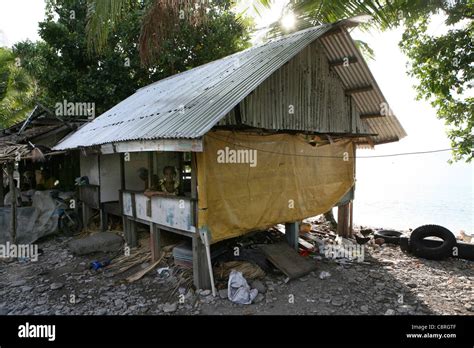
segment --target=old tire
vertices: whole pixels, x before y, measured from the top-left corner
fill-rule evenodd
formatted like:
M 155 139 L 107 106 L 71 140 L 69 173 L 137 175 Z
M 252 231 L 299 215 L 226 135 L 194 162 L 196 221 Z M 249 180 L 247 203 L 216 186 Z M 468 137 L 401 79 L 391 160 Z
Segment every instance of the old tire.
M 374 233 L 374 238 L 383 238 L 385 242 L 386 243 L 399 244 L 399 240 L 402 234 L 402 232 L 391 230 L 381 230 Z
M 425 225 L 415 229 L 410 236 L 410 244 L 411 252 L 415 255 L 426 259 L 439 260 L 452 256 L 453 248 L 457 244 L 454 234 L 447 229 L 438 225 Z M 423 240 L 428 237 L 437 237 L 443 240 L 442 244 L 435 247 L 427 245 Z
M 81 233 L 83 226 L 82 221 L 78 214 L 74 212 L 68 212 L 69 218 L 64 213 L 59 219 L 59 227 L 62 232 L 63 233 L 67 236 L 75 236 Z

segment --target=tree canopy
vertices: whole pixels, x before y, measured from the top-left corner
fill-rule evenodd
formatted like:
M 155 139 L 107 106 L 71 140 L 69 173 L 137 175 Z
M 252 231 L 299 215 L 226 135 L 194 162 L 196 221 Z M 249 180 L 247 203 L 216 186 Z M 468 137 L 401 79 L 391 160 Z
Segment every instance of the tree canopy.
M 33 81 L 21 65 L 21 61 L 9 48 L 0 48 L 0 128 L 5 128 L 26 117 L 26 116 L 33 106 L 35 93 L 35 87 Z
M 14 46 L 14 51 L 21 59 L 22 65 L 36 81 L 39 89 L 39 99 L 50 108 L 63 101 L 95 103 L 96 114 L 100 114 L 135 92 L 139 88 L 161 79 L 233 53 L 247 47 L 249 38 L 246 24 L 237 20 L 234 14 L 227 10 L 225 2 L 209 9 L 207 22 L 197 26 L 184 23 L 174 35 L 163 42 L 160 54 L 146 67 L 141 64 L 138 45 L 143 17 L 146 13 L 146 4 L 136 1 L 121 14 L 123 19 L 108 31 L 106 44 L 100 52 L 89 53 L 86 39 L 88 0 L 49 0 L 46 19 L 39 24 L 39 33 L 42 40 L 34 43 L 29 41 L 21 42 Z

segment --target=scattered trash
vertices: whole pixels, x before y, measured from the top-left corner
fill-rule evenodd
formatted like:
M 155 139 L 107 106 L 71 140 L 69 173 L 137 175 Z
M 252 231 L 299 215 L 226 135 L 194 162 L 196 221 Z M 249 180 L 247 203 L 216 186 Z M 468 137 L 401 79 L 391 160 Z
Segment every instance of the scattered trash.
M 109 265 L 112 262 L 108 259 L 107 259 L 103 261 L 95 261 L 91 262 L 90 267 L 91 269 L 96 270 L 96 271 Z
M 242 273 L 234 270 L 232 270 L 229 277 L 228 286 L 228 299 L 234 303 L 243 304 L 251 304 L 258 294 L 258 289 L 251 289 L 246 280 L 243 276 Z
M 461 230 L 459 236 L 456 238 L 459 240 L 468 243 L 472 243 L 472 235 L 467 235 L 464 230 Z
M 170 268 L 168 267 L 157 268 L 157 272 L 161 279 L 162 278 L 168 278 L 170 275 Z
M 325 279 L 330 277 L 331 275 L 330 273 L 326 271 L 322 271 L 319 276 L 320 279 Z

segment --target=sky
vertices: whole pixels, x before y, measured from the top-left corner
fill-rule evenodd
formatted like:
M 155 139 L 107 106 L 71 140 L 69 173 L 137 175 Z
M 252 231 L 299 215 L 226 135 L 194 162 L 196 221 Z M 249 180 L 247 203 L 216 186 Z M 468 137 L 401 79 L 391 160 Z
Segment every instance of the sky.
M 436 112 L 427 101 L 416 101 L 416 94 L 413 86 L 416 82 L 406 74 L 407 59 L 397 46 L 401 39 L 402 29 L 382 32 L 375 30 L 366 33 L 356 29 L 351 32 L 352 38 L 365 40 L 375 52 L 375 59 L 367 63 L 392 109 L 409 136 L 398 142 L 377 146 L 375 150 L 359 150 L 358 155 L 363 156 L 443 149 L 450 147 L 443 122 L 436 118 Z M 421 190 L 425 187 L 436 187 L 440 190 L 456 192 L 468 192 L 471 204 L 471 217 L 473 209 L 474 165 L 460 162 L 451 165 L 447 163 L 450 157 L 449 152 L 417 156 L 394 157 L 379 159 L 370 158 L 357 160 L 357 180 L 362 188 L 362 193 L 372 190 L 381 194 L 392 195 L 406 189 L 408 195 L 411 190 Z M 0 46 L 10 46 L 16 42 L 27 39 L 34 41 L 39 39 L 37 23 L 44 19 L 44 0 L 1 0 L 0 5 Z M 285 1 L 276 1 L 273 8 L 261 10 L 261 17 L 253 13 L 258 28 L 263 28 L 279 18 Z M 440 34 L 446 30 L 441 17 L 433 19 L 432 32 Z M 262 37 L 264 31 L 259 31 L 252 40 L 257 43 Z

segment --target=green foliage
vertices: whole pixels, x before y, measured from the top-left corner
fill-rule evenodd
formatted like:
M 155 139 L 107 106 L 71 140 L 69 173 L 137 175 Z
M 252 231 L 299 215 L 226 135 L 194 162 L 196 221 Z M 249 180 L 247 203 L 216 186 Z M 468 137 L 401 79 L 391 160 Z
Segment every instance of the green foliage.
M 365 14 L 371 15 L 373 19 L 366 27 L 374 26 L 384 29 L 402 26 L 406 29 L 400 46 L 410 61 L 408 69 L 409 74 L 417 79 L 416 91 L 419 99 L 429 100 L 437 112 L 437 116 L 445 122 L 453 150 L 453 161 L 462 160 L 471 161 L 473 157 L 473 148 L 474 98 L 472 97 L 474 60 L 473 46 L 474 38 L 474 2 L 470 0 L 363 0 L 291 0 L 288 7 L 298 16 L 298 26 L 295 30 L 317 24 Z M 451 28 L 447 33 L 437 36 L 429 32 L 428 27 L 432 15 L 444 15 L 446 25 Z M 357 44 L 367 56 L 369 48 L 362 43 Z M 274 23 L 273 32 L 282 32 L 279 23 Z
M 108 33 L 107 43 L 99 53 L 88 54 L 86 30 L 87 20 L 87 0 L 56 0 L 50 2 L 46 20 L 40 23 L 39 33 L 43 41 L 34 43 L 27 41 L 16 44 L 14 48 L 15 53 L 22 57 L 23 65 L 38 83 L 41 101 L 51 108 L 62 101 L 87 103 L 94 102 L 96 114 L 100 114 L 132 94 L 139 88 L 161 79 L 233 53 L 247 47 L 249 38 L 246 27 L 236 20 L 233 14 L 227 11 L 218 14 L 218 8 L 213 9 L 206 24 L 198 27 L 182 26 L 175 36 L 164 42 L 161 54 L 149 67 L 144 67 L 141 63 L 138 51 L 138 45 L 144 8 L 139 1 L 134 2 L 112 29 Z
M 13 53 L 9 48 L 0 48 L 0 127 L 5 128 L 25 118 L 32 108 L 34 104 L 34 86 L 33 82 L 21 65 L 21 61 Z
M 437 111 L 437 116 L 444 121 L 447 127 L 447 133 L 453 149 L 453 160 L 457 161 L 463 159 L 469 162 L 473 159 L 474 121 L 474 99 L 472 95 L 474 76 L 474 24 L 472 20 L 474 13 L 474 3 L 466 1 L 458 1 L 452 4 L 447 1 L 438 1 L 436 6 L 427 6 L 423 8 L 411 8 L 411 12 L 406 12 L 405 31 L 400 46 L 409 59 L 409 74 L 417 79 L 418 83 L 415 87 L 418 94 L 418 99 L 428 100 Z M 445 15 L 445 24 L 450 25 L 458 24 L 442 35 L 437 36 L 429 33 L 428 28 L 430 21 L 430 16 L 437 13 Z

